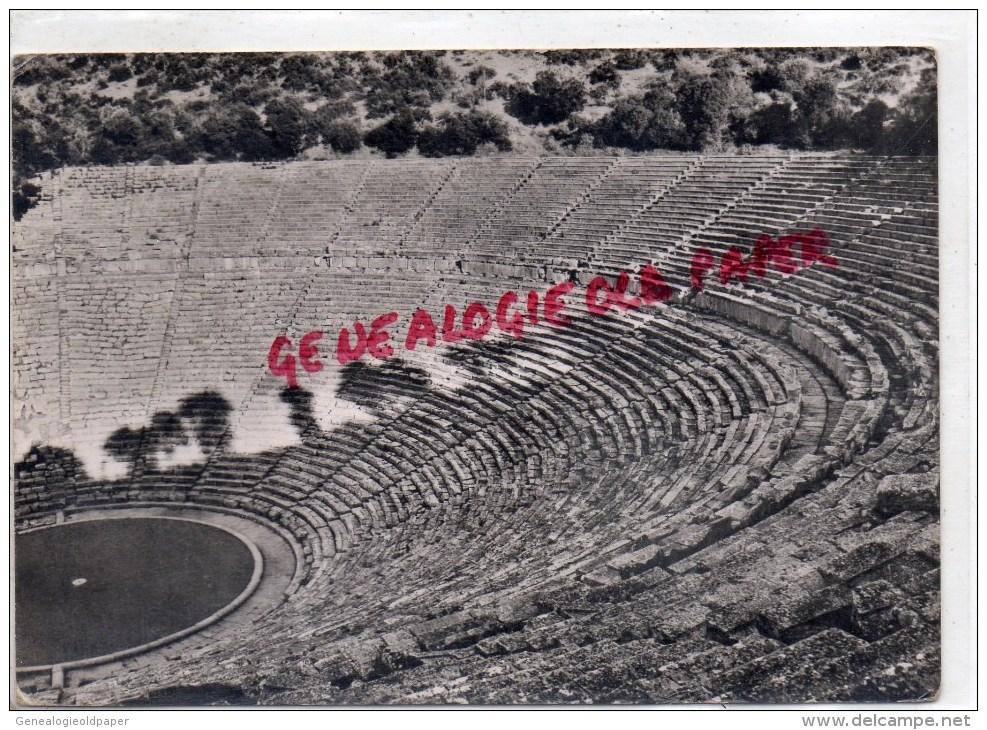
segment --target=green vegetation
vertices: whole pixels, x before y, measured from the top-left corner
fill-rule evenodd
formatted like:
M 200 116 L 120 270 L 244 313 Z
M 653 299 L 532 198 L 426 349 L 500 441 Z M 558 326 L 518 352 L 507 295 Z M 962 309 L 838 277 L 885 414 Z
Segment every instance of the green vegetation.
M 514 151 L 623 154 L 665 150 L 730 151 L 761 145 L 803 150 L 855 149 L 892 154 L 936 154 L 936 71 L 932 54 L 924 49 L 865 48 L 857 49 L 611 50 L 293 54 L 116 54 L 62 55 L 14 59 L 12 112 L 13 208 L 17 219 L 36 203 L 41 192 L 32 179 L 43 171 L 69 165 L 174 164 L 236 160 L 263 161 L 362 154 L 445 156 Z

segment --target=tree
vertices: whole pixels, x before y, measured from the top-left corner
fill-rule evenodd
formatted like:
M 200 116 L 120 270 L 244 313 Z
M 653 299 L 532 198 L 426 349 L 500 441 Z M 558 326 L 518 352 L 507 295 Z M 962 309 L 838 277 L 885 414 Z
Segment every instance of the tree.
M 793 93 L 798 113 L 796 122 L 799 127 L 808 147 L 829 147 L 833 141 L 832 129 L 840 111 L 838 106 L 836 85 L 832 79 L 819 76 L 814 76 L 805 80 L 797 91 Z
M 328 145 L 336 152 L 343 154 L 354 152 L 361 147 L 363 136 L 359 127 L 356 123 L 348 121 L 333 121 L 323 127 L 320 135 L 323 143 Z
M 881 150 L 885 140 L 885 124 L 890 115 L 890 110 L 887 104 L 879 99 L 872 99 L 867 105 L 853 115 L 849 121 L 847 133 L 847 143 L 852 147 L 874 151 Z
M 800 94 L 805 84 L 816 75 L 816 66 L 808 59 L 801 56 L 780 61 L 775 67 L 775 71 L 779 84 L 778 88 L 788 92 L 797 98 Z
M 719 67 L 711 72 L 692 63 L 680 62 L 671 76 L 671 83 L 675 93 L 678 112 L 686 127 L 686 147 L 693 150 L 722 149 L 731 138 L 730 127 L 740 117 L 746 116 L 753 106 L 753 96 L 745 75 L 732 66 Z
M 28 177 L 32 176 L 43 170 L 56 166 L 58 161 L 47 144 L 45 144 L 43 128 L 31 121 L 23 120 L 15 120 L 11 126 L 11 138 L 13 161 L 13 165 L 16 172 L 23 176 Z
M 795 112 L 795 103 L 790 94 L 774 90 L 768 97 L 769 101 L 756 110 L 749 118 L 750 125 L 753 129 L 756 144 L 772 144 L 786 146 L 793 144 L 795 127 L 793 119 Z
M 113 113 L 103 124 L 101 133 L 109 142 L 121 147 L 137 147 L 144 139 L 146 133 L 142 122 L 127 111 L 120 110 Z
M 328 102 L 320 106 L 311 116 L 311 133 L 313 137 L 320 139 L 323 144 L 331 146 L 334 151 L 344 153 L 352 152 L 360 148 L 363 135 L 357 123 L 340 118 L 355 112 L 355 108 L 350 102 L 340 101 L 338 102 Z

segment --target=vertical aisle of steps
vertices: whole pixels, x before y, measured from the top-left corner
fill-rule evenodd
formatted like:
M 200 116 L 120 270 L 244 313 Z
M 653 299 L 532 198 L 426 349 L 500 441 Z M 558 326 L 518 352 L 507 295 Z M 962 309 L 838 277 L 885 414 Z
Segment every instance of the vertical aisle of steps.
M 601 248 L 611 248 L 625 254 L 622 266 L 614 266 L 617 262 L 610 260 L 610 266 L 618 269 L 650 262 L 657 266 L 667 282 L 688 283 L 688 263 L 694 241 L 705 230 L 715 225 L 719 218 L 731 211 L 744 199 L 784 169 L 791 161 L 791 157 L 767 157 L 754 159 L 706 155 L 691 174 L 616 235 L 605 241 Z
M 189 274 L 194 234 L 202 200 L 204 178 L 207 167 L 201 164 L 195 172 L 195 191 L 183 242 L 180 248 L 163 337 L 157 359 L 157 365 L 145 414 L 145 423 L 149 423 L 153 414 L 161 407 L 163 375 L 169 367 L 171 356 L 171 344 L 179 312 L 179 305 L 183 295 L 186 280 Z M 191 481 L 186 479 L 184 483 L 176 485 L 180 491 L 166 489 L 159 492 L 166 497 L 179 499 Z M 130 470 L 127 487 L 131 489 L 144 476 L 137 468 Z
M 550 246 L 552 240 L 558 238 L 557 234 L 560 228 L 582 207 L 592 200 L 595 193 L 609 182 L 621 167 L 621 158 L 614 158 L 610 164 L 597 175 L 590 185 L 574 198 L 570 206 L 560 213 L 555 220 L 540 236 L 544 241 L 544 247 Z M 546 250 L 544 256 L 551 260 L 551 253 Z
M 536 158 L 533 166 L 522 175 L 510 191 L 489 210 L 482 221 L 478 224 L 470 235 L 466 237 L 459 253 L 462 260 L 474 254 L 478 240 L 487 235 L 491 235 L 495 227 L 495 220 L 519 197 L 545 163 L 545 158 Z M 466 272 L 464 264 L 464 274 Z
M 415 212 L 412 218 L 412 222 L 399 237 L 396 246 L 396 253 L 400 255 L 404 253 L 410 237 L 424 216 L 431 208 L 442 192 L 447 189 L 451 182 L 459 176 L 463 167 L 461 163 L 454 162 L 450 167 L 447 173 L 432 190 L 426 199 Z
M 611 230 L 603 232 L 603 236 L 598 238 L 591 233 L 589 238 L 590 244 L 583 253 L 584 266 L 593 273 L 599 266 L 617 269 L 624 269 L 628 263 L 619 262 L 624 256 L 617 256 L 615 263 L 612 253 L 616 243 L 628 235 L 631 229 L 641 218 L 671 195 L 681 185 L 703 168 L 704 158 L 697 155 L 686 166 L 678 170 L 671 179 L 661 179 L 657 185 L 649 185 L 648 195 L 642 200 L 635 200 L 635 205 Z
M 323 525 L 311 521 L 307 524 L 293 513 L 295 501 L 278 496 L 266 488 L 267 481 L 283 456 L 265 453 L 257 454 L 248 459 L 235 455 L 214 452 L 206 455 L 206 460 L 195 479 L 194 490 L 198 499 L 240 511 L 265 515 L 271 523 L 291 535 L 290 540 L 304 565 L 300 566 L 299 581 L 303 581 L 311 568 L 320 564 L 327 547 L 332 545 L 332 539 Z M 322 265 L 312 267 L 279 321 L 278 335 L 290 333 L 303 303 L 320 277 L 326 276 L 334 261 L 334 244 L 346 220 L 352 214 L 375 164 L 369 163 L 363 168 L 358 182 L 352 188 L 332 231 L 327 233 Z M 229 441 L 237 428 L 243 426 L 244 416 L 255 402 L 269 390 L 266 361 L 258 365 L 246 395 L 235 407 L 227 426 L 226 437 Z
M 469 164 L 460 164 L 456 175 L 448 180 L 441 193 L 408 231 L 402 242 L 408 251 L 418 256 L 431 258 L 442 262 L 440 268 L 447 270 L 454 268 L 457 258 L 461 257 L 463 244 L 475 234 L 477 228 L 497 205 L 514 189 L 521 178 L 540 162 L 535 158 L 508 157 L 471 160 Z
M 677 157 L 665 158 L 618 158 L 614 167 L 600 185 L 596 186 L 565 215 L 549 233 L 548 240 L 553 247 L 554 264 L 585 269 L 599 242 L 614 233 L 630 219 L 654 203 L 688 175 L 699 163 L 700 157 Z
M 323 266 L 313 266 L 296 293 L 281 322 L 278 331 L 271 336 L 281 335 L 287 336 L 291 331 L 301 304 L 319 277 L 327 275 L 325 270 L 333 266 L 333 245 L 346 218 L 352 213 L 354 205 L 361 195 L 366 182 L 373 168 L 373 162 L 365 166 L 358 182 L 353 188 L 333 231 L 326 236 L 325 253 L 322 258 Z M 261 394 L 268 364 L 264 363 L 258 366 L 258 373 L 253 379 L 247 397 L 236 407 L 236 415 L 229 423 L 227 436 L 230 437 L 240 418 L 248 409 L 252 401 Z M 223 479 L 223 461 L 218 454 L 210 454 L 199 481 L 204 482 L 214 479 L 219 482 L 239 483 Z M 265 471 L 270 471 L 268 466 Z
M 55 248 L 56 226 L 53 221 L 54 187 L 58 172 L 42 176 L 42 192 L 40 201 L 11 232 L 10 317 L 11 356 L 10 373 L 12 444 L 17 459 L 33 445 L 63 442 L 65 423 L 60 419 L 62 363 L 60 357 L 63 326 L 59 315 L 62 284 Z M 17 499 L 18 515 L 28 510 L 24 500 Z M 39 488 L 37 495 L 39 503 L 47 490 Z
M 510 271 L 511 261 L 518 271 L 534 272 L 544 263 L 547 248 L 552 245 L 547 240 L 549 232 L 566 214 L 587 190 L 599 184 L 616 162 L 611 158 L 545 158 L 523 183 L 516 195 L 505 201 L 503 207 L 488 219 L 472 238 L 467 249 L 474 260 L 490 271 Z
M 276 189 L 264 218 L 263 224 L 258 231 L 256 241 L 258 254 L 262 255 L 271 250 L 277 251 L 277 244 L 271 245 L 269 239 L 272 223 L 275 219 L 282 203 L 293 169 L 286 164 L 278 165 L 279 178 Z
M 66 260 L 64 248 L 64 212 L 63 208 L 65 191 L 67 182 L 64 178 L 64 170 L 57 170 L 52 173 L 52 185 L 58 189 L 53 201 L 53 228 L 54 234 L 52 243 L 55 253 L 55 276 L 57 283 L 58 345 L 59 381 L 59 438 L 64 439 L 71 439 L 70 425 L 72 421 L 71 388 L 71 364 L 69 360 L 70 346 L 70 333 L 66 323 L 68 304 L 66 297 Z

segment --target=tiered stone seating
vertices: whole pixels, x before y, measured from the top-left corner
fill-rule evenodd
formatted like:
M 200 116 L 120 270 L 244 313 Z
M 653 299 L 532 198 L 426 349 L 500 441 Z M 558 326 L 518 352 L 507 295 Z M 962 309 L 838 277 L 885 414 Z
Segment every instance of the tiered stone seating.
M 373 162 L 362 181 L 358 195 L 349 209 L 342 226 L 330 245 L 332 256 L 347 257 L 360 257 L 395 254 L 404 233 L 424 213 L 455 171 L 456 163 L 443 160 L 435 162 Z
M 57 443 L 63 434 L 60 415 L 63 362 L 60 357 L 61 328 L 59 318 L 60 283 L 56 278 L 45 276 L 18 277 L 12 282 L 11 293 L 11 377 L 12 421 L 15 429 L 20 429 L 17 440 L 26 448 L 35 443 Z
M 30 225 L 14 226 L 11 231 L 11 262 L 18 266 L 18 270 L 26 275 L 33 270 L 50 273 L 54 272 L 58 253 L 53 243 L 58 224 L 58 217 L 54 202 L 54 191 L 59 189 L 59 171 L 42 173 L 34 182 L 41 190 L 38 202 L 30 211 Z M 58 198 L 59 207 L 62 201 Z
M 586 195 L 594 188 L 602 184 L 616 165 L 615 160 L 604 158 L 550 158 L 542 161 L 515 192 L 513 196 L 491 212 L 469 243 L 468 250 L 473 257 L 501 262 L 516 260 L 543 260 L 539 252 L 532 252 L 532 242 L 538 242 L 538 249 L 546 245 L 545 239 L 554 226 Z
M 647 260 L 681 245 L 713 219 L 735 205 L 737 200 L 755 185 L 783 168 L 790 158 L 784 157 L 743 158 L 731 157 L 712 157 L 701 160 L 686 176 L 652 204 L 622 224 L 618 230 L 600 243 L 591 260 L 591 269 L 611 269 L 622 270 L 643 260 Z
M 188 255 L 189 237 L 200 193 L 199 185 L 208 168 L 203 166 L 201 176 L 191 177 L 179 168 L 145 167 L 134 167 L 133 172 L 132 191 L 128 191 L 130 206 L 127 216 L 129 225 L 126 246 L 132 258 L 176 258 Z
M 212 258 L 232 258 L 264 255 L 272 244 L 263 237 L 267 222 L 272 218 L 287 184 L 287 168 L 283 166 L 270 166 L 245 163 L 235 163 L 222 169 L 211 166 L 205 167 L 199 206 L 194 224 L 192 253 L 195 257 Z M 272 250 L 278 250 L 276 241 Z
M 419 257 L 442 258 L 454 253 L 464 255 L 464 246 L 490 213 L 509 200 L 534 171 L 540 162 L 537 158 L 523 158 L 507 157 L 472 160 L 469 165 L 461 164 L 423 214 L 413 225 L 401 244 L 402 255 Z
M 127 166 L 110 172 L 76 168 L 54 173 L 52 179 L 60 192 L 54 202 L 54 214 L 61 222 L 57 238 L 64 252 L 63 258 L 67 266 L 93 270 L 117 271 L 130 262 L 176 259 L 187 255 L 188 237 L 199 193 L 199 176 L 204 168 L 174 169 L 161 167 Z M 87 250 L 86 256 L 76 255 L 79 250 Z M 168 267 L 162 262 L 159 266 L 165 271 Z
M 793 221 L 799 221 L 846 187 L 854 178 L 870 171 L 874 164 L 872 160 L 855 156 L 840 156 L 822 157 L 809 155 L 795 158 L 782 169 L 753 188 L 732 208 L 716 219 L 715 224 L 699 233 L 694 240 L 695 245 L 706 245 L 717 251 L 725 251 L 732 245 L 740 245 L 746 252 L 761 234 L 765 234 L 775 237 L 788 233 Z
M 644 157 L 620 159 L 599 186 L 590 191 L 552 232 L 545 244 L 553 248 L 563 260 L 578 260 L 588 258 L 599 243 L 665 193 L 699 163 L 696 157 Z
M 263 255 L 293 256 L 302 255 L 318 256 L 329 253 L 332 240 L 347 214 L 348 208 L 360 192 L 363 179 L 370 173 L 371 165 L 366 162 L 344 162 L 328 166 L 321 163 L 294 163 L 287 170 L 283 188 L 271 214 L 264 222 L 259 238 Z
M 270 445 L 270 427 L 261 414 L 252 410 L 249 395 L 261 386 L 276 401 L 277 384 L 264 378 L 267 349 L 282 325 L 284 313 L 289 312 L 297 301 L 299 286 L 305 284 L 310 274 L 283 269 L 250 269 L 213 272 L 207 269 L 190 271 L 181 278 L 167 313 L 168 320 L 153 356 L 146 359 L 154 366 L 153 387 L 145 403 L 147 417 L 159 410 L 174 410 L 182 398 L 205 391 L 217 391 L 233 405 L 230 426 L 234 447 L 253 451 Z M 186 363 L 181 368 L 171 363 Z
M 103 276 L 94 282 L 92 276 L 61 277 L 61 334 L 59 348 L 61 363 L 61 420 L 65 429 L 77 436 L 76 447 L 85 454 L 98 454 L 107 436 L 122 425 L 139 426 L 147 422 L 153 412 L 148 410 L 160 364 L 158 358 L 169 326 L 175 283 L 174 275 L 141 277 L 145 286 L 136 289 L 130 276 Z

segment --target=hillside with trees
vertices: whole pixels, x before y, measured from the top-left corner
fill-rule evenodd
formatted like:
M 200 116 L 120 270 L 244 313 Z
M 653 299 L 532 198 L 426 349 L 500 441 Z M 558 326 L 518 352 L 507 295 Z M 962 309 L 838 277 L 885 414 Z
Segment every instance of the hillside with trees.
M 31 207 L 41 190 L 31 179 L 43 171 L 65 166 L 327 159 L 353 155 L 434 157 L 485 154 L 642 154 L 706 151 L 747 153 L 762 147 L 786 150 L 859 150 L 884 154 L 937 154 L 935 58 L 929 50 L 915 48 L 761 49 L 373 52 L 306 54 L 104 54 L 21 57 L 14 60 L 12 98 L 13 195 L 15 219 Z

